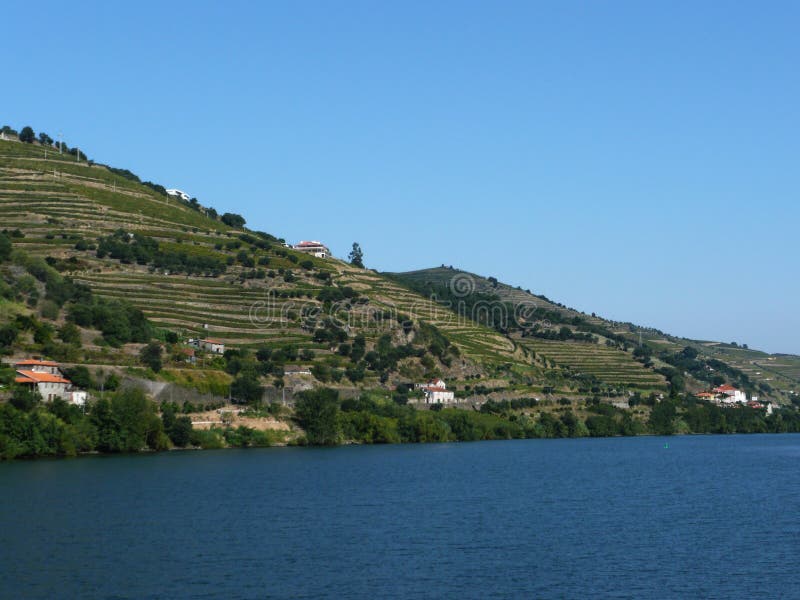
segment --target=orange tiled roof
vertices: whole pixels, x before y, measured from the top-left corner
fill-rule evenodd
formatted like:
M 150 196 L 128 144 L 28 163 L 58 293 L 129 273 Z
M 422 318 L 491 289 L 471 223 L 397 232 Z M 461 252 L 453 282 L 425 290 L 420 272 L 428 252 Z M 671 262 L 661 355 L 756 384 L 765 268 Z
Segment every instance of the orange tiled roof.
M 28 360 L 19 361 L 14 364 L 20 366 L 49 366 L 58 367 L 59 363 L 52 361 L 47 361 L 32 359 L 26 359 Z
M 728 392 L 732 392 L 739 391 L 734 387 L 730 385 L 726 384 L 715 388 L 715 391 L 724 393 Z
M 29 383 L 33 382 L 38 383 L 58 383 L 71 384 L 71 381 L 61 376 L 48 373 L 44 373 L 25 370 L 17 370 L 17 372 L 20 376 L 16 377 L 15 381 L 18 383 Z

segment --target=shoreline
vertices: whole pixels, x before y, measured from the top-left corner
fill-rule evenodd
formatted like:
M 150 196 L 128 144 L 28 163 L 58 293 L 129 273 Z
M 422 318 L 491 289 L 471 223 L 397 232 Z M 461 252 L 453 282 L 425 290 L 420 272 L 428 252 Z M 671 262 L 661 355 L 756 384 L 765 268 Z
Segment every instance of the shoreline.
M 398 446 L 452 444 L 478 444 L 484 442 L 499 442 L 540 440 L 545 441 L 619 439 L 650 438 L 679 439 L 685 437 L 713 437 L 795 435 L 799 432 L 741 432 L 723 433 L 691 432 L 666 435 L 647 432 L 635 435 L 548 437 L 536 437 L 472 440 L 448 440 L 444 441 L 371 443 L 351 440 L 329 445 L 319 444 L 295 444 L 284 442 L 261 446 L 224 446 L 217 448 L 205 448 L 198 446 L 174 447 L 162 450 L 147 448 L 132 452 L 105 452 L 95 451 L 83 452 L 70 456 L 65 455 L 21 456 L 10 459 L 0 459 L 0 465 L 18 462 L 29 462 L 43 460 L 67 460 L 100 457 L 118 457 L 147 456 L 172 453 L 238 450 L 263 450 L 274 448 L 332 449 L 357 446 Z

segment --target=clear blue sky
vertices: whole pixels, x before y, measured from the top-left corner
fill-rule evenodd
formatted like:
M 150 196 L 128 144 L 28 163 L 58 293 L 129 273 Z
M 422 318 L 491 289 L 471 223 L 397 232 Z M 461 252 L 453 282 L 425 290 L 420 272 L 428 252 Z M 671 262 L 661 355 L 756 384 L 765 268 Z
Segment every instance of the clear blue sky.
M 27 124 L 82 147 L 92 159 L 125 168 L 168 187 L 181 187 L 208 206 L 245 215 L 250 226 L 291 240 L 320 239 L 344 257 L 353 241 L 361 242 L 368 267 L 396 271 L 450 264 L 528 288 L 577 308 L 695 338 L 735 341 L 771 351 L 800 353 L 798 254 L 800 154 L 800 9 L 798 3 L 660 2 L 207 2 L 11 2 L 3 3 L 1 121 L 17 128 Z

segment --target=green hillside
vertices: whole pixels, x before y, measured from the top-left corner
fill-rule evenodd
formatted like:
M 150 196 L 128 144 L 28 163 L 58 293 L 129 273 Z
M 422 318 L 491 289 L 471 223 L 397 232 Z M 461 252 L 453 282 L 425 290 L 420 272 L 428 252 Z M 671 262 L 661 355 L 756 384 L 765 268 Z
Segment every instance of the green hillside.
M 189 380 L 228 381 L 249 372 L 260 384 L 277 388 L 296 386 L 286 371 L 311 369 L 301 384 L 349 389 L 387 389 L 436 376 L 444 376 L 460 398 L 508 400 L 551 395 L 577 399 L 593 395 L 610 399 L 707 388 L 714 374 L 762 396 L 791 400 L 790 391 L 800 387 L 800 358 L 792 356 L 776 357 L 730 345 L 675 338 L 664 333 L 581 313 L 547 298 L 488 278 L 446 267 L 399 274 L 381 274 L 332 258 L 319 260 L 286 247 L 277 223 L 272 234 L 248 230 L 244 218 L 167 195 L 163 186 L 143 181 L 128 171 L 94 163 L 77 151 L 60 153 L 51 146 L 0 139 L 0 228 L 13 240 L 14 256 L 4 271 L 7 282 L 18 291 L 0 303 L 0 326 L 25 316 L 35 317 L 55 331 L 69 323 L 79 325 L 82 342 L 78 348 L 60 342 L 58 336 L 43 344 L 31 331 L 18 337 L 5 354 L 46 355 L 59 360 L 136 367 L 143 342 L 110 338 L 96 319 L 81 318 L 75 300 L 50 301 L 46 275 L 21 274 L 28 262 L 37 260 L 58 276 L 89 289 L 98 299 L 140 309 L 165 347 L 165 372 L 153 377 L 187 383 L 173 371 L 190 369 L 198 373 Z M 190 337 L 223 340 L 230 354 L 224 358 L 206 357 L 198 365 L 186 366 L 181 353 Z M 686 358 L 687 346 L 698 352 Z
M 0 215 L 3 230 L 12 233 L 15 251 L 29 257 L 44 259 L 64 276 L 91 289 L 100 298 L 127 302 L 142 310 L 156 328 L 178 334 L 180 343 L 194 337 L 217 337 L 229 347 L 253 354 L 263 347 L 286 352 L 281 368 L 292 362 L 303 368 L 315 367 L 317 383 L 355 387 L 386 386 L 442 375 L 457 384 L 492 376 L 498 367 L 536 370 L 511 341 L 488 328 L 452 319 L 450 314 L 426 303 L 425 298 L 382 276 L 335 259 L 317 259 L 285 247 L 283 240 L 266 233 L 231 227 L 214 216 L 217 211 L 165 195 L 161 186 L 141 182 L 132 174 L 32 144 L 0 140 Z M 86 359 L 128 365 L 137 348 L 116 348 L 97 343 L 97 336 L 87 332 L 84 351 Z M 262 376 L 262 383 L 288 383 L 277 368 Z M 22 310 L 41 313 L 42 305 L 29 298 Z M 48 353 L 32 342 L 18 351 Z M 56 326 L 69 317 L 67 305 L 54 319 Z M 364 346 L 355 355 L 348 350 L 355 344 Z

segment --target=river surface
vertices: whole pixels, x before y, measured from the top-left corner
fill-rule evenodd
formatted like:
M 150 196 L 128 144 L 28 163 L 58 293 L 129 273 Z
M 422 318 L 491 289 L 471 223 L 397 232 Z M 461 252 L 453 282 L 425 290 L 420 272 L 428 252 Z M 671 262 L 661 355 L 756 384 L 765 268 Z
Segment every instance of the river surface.
M 522 441 L 361 447 L 205 451 L 0 463 L 0 598 L 740 598 L 769 597 L 800 598 L 800 435 L 742 435 Z

